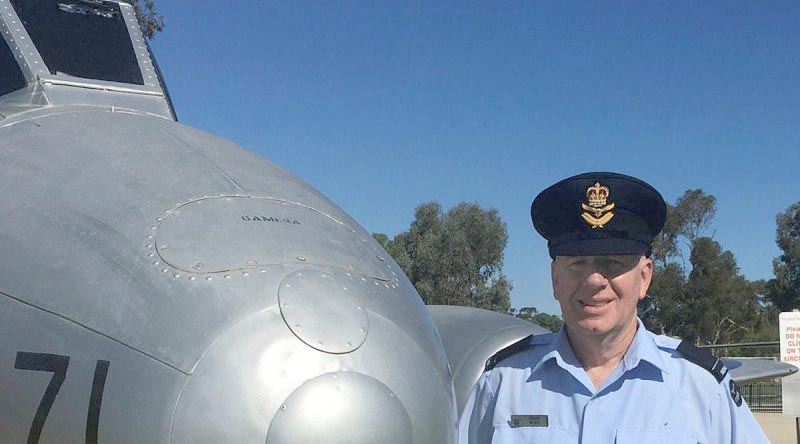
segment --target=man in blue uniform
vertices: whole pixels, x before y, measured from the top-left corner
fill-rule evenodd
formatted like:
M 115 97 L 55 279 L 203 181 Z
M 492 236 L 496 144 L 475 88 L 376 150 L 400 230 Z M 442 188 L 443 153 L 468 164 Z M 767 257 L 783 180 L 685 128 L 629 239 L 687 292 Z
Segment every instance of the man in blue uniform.
M 652 239 L 661 231 L 666 217 L 666 205 L 656 189 L 636 178 L 613 173 L 587 173 L 565 179 L 544 190 L 535 199 L 530 210 L 535 229 L 548 240 L 554 296 L 560 304 L 565 325 L 559 333 L 531 337 L 500 352 L 490 363 L 471 393 L 459 423 L 459 444 L 517 443 L 648 444 L 704 443 L 709 444 L 763 444 L 768 442 L 724 366 L 708 352 L 673 338 L 656 335 L 646 330 L 637 316 L 637 304 L 645 295 L 652 279 L 653 263 L 649 257 Z

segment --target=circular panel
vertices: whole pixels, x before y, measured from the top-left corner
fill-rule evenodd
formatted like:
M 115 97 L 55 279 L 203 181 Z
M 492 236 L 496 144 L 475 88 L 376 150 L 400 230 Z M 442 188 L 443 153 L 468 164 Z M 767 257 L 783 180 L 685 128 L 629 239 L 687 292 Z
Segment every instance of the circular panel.
M 338 372 L 319 376 L 304 383 L 289 396 L 273 418 L 267 437 L 267 444 L 412 444 L 411 424 L 408 413 L 402 404 L 388 387 L 372 377 L 354 372 Z
M 374 243 L 368 236 L 321 212 L 305 205 L 269 198 L 241 196 L 222 196 L 200 199 L 181 205 L 161 219 L 156 234 L 156 248 L 163 261 L 175 268 L 192 273 L 214 273 L 279 264 L 295 264 L 302 263 L 352 269 L 385 280 L 390 272 L 376 256 Z
M 342 275 L 311 269 L 305 269 L 291 273 L 281 282 L 278 292 L 279 307 L 284 320 L 292 332 L 306 344 L 318 350 L 330 353 L 346 353 L 356 350 L 365 340 L 368 333 L 368 318 L 359 296 L 362 292 L 360 280 L 346 274 Z

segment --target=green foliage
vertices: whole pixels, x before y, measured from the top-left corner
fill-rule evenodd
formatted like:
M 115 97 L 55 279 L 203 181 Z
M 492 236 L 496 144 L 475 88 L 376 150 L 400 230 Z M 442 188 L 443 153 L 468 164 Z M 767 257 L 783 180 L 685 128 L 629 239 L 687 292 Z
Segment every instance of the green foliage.
M 757 314 L 752 332 L 744 336 L 740 342 L 756 342 L 779 341 L 779 328 L 778 323 L 779 309 L 766 300 L 767 281 L 761 280 L 750 282 L 758 295 L 758 305 Z M 729 348 L 720 349 L 717 354 L 720 356 L 762 356 L 773 357 L 779 355 L 779 346 L 763 346 L 765 347 Z
M 710 229 L 712 219 L 716 212 L 716 199 L 699 189 L 688 190 L 672 205 L 668 206 L 667 222 L 663 232 L 654 243 L 653 253 L 654 265 L 654 278 L 648 295 L 640 305 L 640 314 L 647 328 L 660 333 L 680 337 L 698 344 L 714 344 L 749 341 L 768 336 L 775 323 L 771 321 L 772 313 L 763 296 L 765 286 L 763 282 L 750 282 L 740 273 L 733 254 L 711 238 L 703 235 Z M 688 268 L 682 254 L 682 245 L 688 247 L 690 255 Z
M 157 13 L 154 0 L 121 0 L 133 6 L 139 23 L 140 28 L 145 38 L 149 39 L 153 39 L 155 34 L 163 30 L 164 26 L 164 18 Z
M 457 305 L 483 308 L 504 313 L 508 312 L 511 283 L 502 272 L 503 254 L 508 238 L 506 228 L 496 209 L 483 209 L 478 204 L 460 203 L 445 213 L 437 202 L 419 204 L 415 211 L 415 217 L 408 230 L 390 239 L 385 234 L 373 234 L 373 236 L 395 260 L 409 278 L 426 304 Z
M 538 325 L 553 332 L 559 331 L 564 322 L 560 316 L 540 312 L 534 307 L 524 307 L 518 310 L 512 308 L 509 313 L 510 314 L 518 318 L 523 319 Z
M 716 213 L 716 198 L 699 189 L 691 189 L 684 192 L 674 205 L 667 203 L 667 216 L 664 228 L 660 234 L 654 239 L 652 257 L 656 265 L 665 266 L 672 260 L 682 258 L 680 240 L 684 241 L 683 247 L 691 248 L 694 240 L 703 235 L 710 226 L 713 218 Z
M 773 260 L 773 268 L 775 277 L 767 283 L 767 299 L 781 311 L 789 311 L 800 308 L 800 201 L 788 207 L 786 211 L 777 215 L 776 220 L 776 242 L 783 253 L 779 257 Z
M 692 189 L 686 191 L 676 202 L 675 208 L 677 215 L 677 221 L 678 233 L 684 237 L 691 246 L 698 237 L 709 228 L 711 221 L 716 213 L 716 197 L 707 194 L 700 189 Z
M 404 249 L 395 243 L 394 239 L 389 239 L 387 235 L 380 233 L 373 233 L 372 235 L 387 252 L 398 264 L 404 272 L 410 269 L 411 265 L 411 259 Z
M 686 287 L 687 314 L 689 321 L 683 334 L 684 338 L 699 343 L 715 344 L 737 342 L 753 333 L 757 319 L 757 299 L 756 288 L 740 274 L 733 255 L 730 251 L 723 251 L 718 243 L 709 238 L 701 237 L 694 240 L 691 255 L 692 270 L 689 275 Z
M 653 240 L 652 258 L 656 264 L 666 267 L 670 258 L 679 256 L 678 241 L 678 237 L 682 222 L 679 214 L 675 207 L 667 202 L 667 217 L 665 222 L 665 226 L 661 233 Z
M 686 283 L 686 277 L 683 269 L 678 263 L 669 263 L 664 266 L 655 266 L 652 283 L 648 293 L 639 306 L 639 314 L 643 322 L 648 329 L 660 334 L 673 335 L 678 331 L 686 330 L 688 320 L 685 316 L 688 304 L 685 287 Z

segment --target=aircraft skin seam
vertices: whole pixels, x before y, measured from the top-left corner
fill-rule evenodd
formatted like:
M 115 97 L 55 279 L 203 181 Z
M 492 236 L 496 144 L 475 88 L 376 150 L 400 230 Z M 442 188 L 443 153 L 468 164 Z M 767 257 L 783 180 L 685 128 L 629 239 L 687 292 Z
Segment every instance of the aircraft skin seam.
M 234 178 L 227 173 L 218 165 L 201 152 L 195 149 L 188 143 L 184 140 L 178 137 L 174 134 L 168 131 L 162 131 L 178 142 L 186 147 L 191 150 L 193 154 L 198 155 L 215 168 L 234 186 L 241 192 L 245 193 L 246 191 Z
M 50 314 L 83 328 L 103 337 L 108 339 L 129 349 L 139 353 L 187 376 L 191 376 L 191 373 L 187 372 L 164 361 L 153 356 L 116 339 L 110 336 L 85 325 L 79 322 L 55 312 L 33 304 L 11 295 L 3 291 L 0 291 L 0 295 L 5 296 L 10 299 L 22 304 L 43 312 Z
M 0 121 L 0 129 L 1 129 L 28 122 L 65 114 L 92 112 L 105 112 L 121 114 L 128 114 L 170 120 L 156 114 L 146 112 L 129 108 L 117 107 L 113 107 L 105 105 L 69 105 L 54 107 L 47 105 L 16 113 L 5 115 L 5 120 L 11 120 L 8 122 Z M 48 111 L 43 114 L 35 114 L 44 111 Z M 25 116 L 25 114 L 34 114 L 30 116 Z
M 186 388 L 190 381 L 191 374 L 187 376 L 181 385 L 181 387 L 172 409 L 172 414 L 170 420 L 168 443 L 173 443 L 173 438 L 175 431 L 175 422 L 177 413 Z M 204 356 L 208 350 L 207 348 L 203 353 Z M 198 360 L 194 367 L 196 367 L 200 360 Z
M 230 182 L 237 188 L 242 192 L 247 192 L 240 185 L 232 176 L 227 173 L 219 166 L 202 153 L 196 152 L 198 154 L 202 157 L 214 167 Z

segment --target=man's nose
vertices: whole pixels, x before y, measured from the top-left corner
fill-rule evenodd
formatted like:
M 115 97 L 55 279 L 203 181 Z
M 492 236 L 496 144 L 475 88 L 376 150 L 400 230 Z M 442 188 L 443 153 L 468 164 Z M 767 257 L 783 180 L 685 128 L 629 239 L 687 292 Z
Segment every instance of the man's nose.
M 587 285 L 588 285 L 594 289 L 600 289 L 605 288 L 608 284 L 608 280 L 604 274 L 601 269 L 596 269 L 589 272 L 591 273 L 587 276 L 586 281 Z

